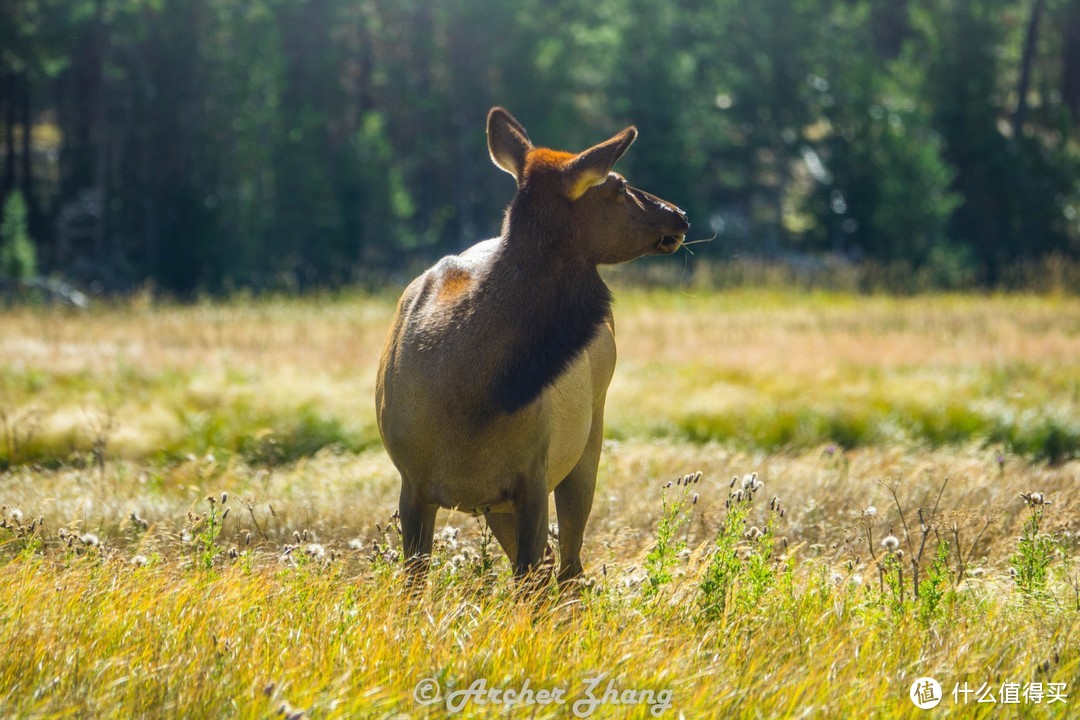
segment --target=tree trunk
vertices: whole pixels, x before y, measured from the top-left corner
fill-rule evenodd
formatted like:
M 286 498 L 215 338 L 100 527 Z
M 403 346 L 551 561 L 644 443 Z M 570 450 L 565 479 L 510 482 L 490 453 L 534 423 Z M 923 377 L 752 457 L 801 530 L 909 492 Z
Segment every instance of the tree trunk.
M 896 59 L 900 54 L 904 40 L 910 32 L 909 7 L 909 0 L 889 0 L 885 2 L 875 2 L 870 4 L 870 25 L 875 47 L 880 57 L 889 60 Z
M 1074 123 L 1080 123 L 1080 0 L 1071 0 L 1066 10 L 1063 26 L 1062 59 L 1062 83 L 1061 92 L 1064 103 L 1070 112 Z
M 1017 92 L 1017 105 L 1013 117 L 1012 127 L 1014 137 L 1019 137 L 1022 133 L 1028 109 L 1027 100 L 1030 84 L 1031 71 L 1037 46 L 1039 25 L 1046 0 L 1035 0 L 1027 28 L 1021 63 Z
M 3 181 L 3 196 L 6 197 L 9 192 L 14 189 L 16 178 L 16 160 L 14 131 L 15 121 L 15 108 L 14 75 L 5 73 L 0 76 L 0 104 L 3 108 L 4 116 L 3 120 L 5 129 L 4 136 L 5 159 Z
M 108 39 L 104 15 L 103 0 L 98 0 L 95 21 L 94 60 L 96 64 L 94 81 L 98 92 L 93 93 L 91 115 L 94 128 L 93 139 L 95 143 L 94 154 L 93 186 L 99 213 L 94 231 L 94 248 L 95 260 L 101 264 L 111 260 L 107 245 L 106 221 L 108 202 L 108 164 L 109 132 L 106 99 L 106 91 L 107 83 L 105 58 Z
M 32 136 L 33 120 L 31 86 L 30 76 L 24 72 L 20 78 L 21 91 L 19 95 L 21 115 L 20 120 L 23 130 L 21 146 L 21 176 L 22 192 L 28 208 L 28 217 L 32 227 L 37 216 L 37 207 L 33 184 L 32 151 Z

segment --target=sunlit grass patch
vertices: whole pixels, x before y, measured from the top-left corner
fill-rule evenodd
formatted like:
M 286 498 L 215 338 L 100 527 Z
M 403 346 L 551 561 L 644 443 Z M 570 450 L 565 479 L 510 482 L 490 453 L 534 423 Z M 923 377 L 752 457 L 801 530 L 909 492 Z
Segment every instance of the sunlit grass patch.
M 476 518 L 441 511 L 431 575 L 420 598 L 405 593 L 394 513 L 400 480 L 378 441 L 373 404 L 375 369 L 395 298 L 354 296 L 155 306 L 145 300 L 79 315 L 23 309 L 0 315 L 0 568 L 0 709 L 12 717 L 446 717 L 446 705 L 420 705 L 413 692 L 420 680 L 435 679 L 444 694 L 466 690 L 479 679 L 491 687 L 562 687 L 579 700 L 590 677 L 653 693 L 671 690 L 670 717 L 901 717 L 911 713 L 910 681 L 929 674 L 943 683 L 1067 682 L 1080 678 L 1080 577 L 1076 488 L 1080 405 L 1080 305 L 1075 298 L 940 296 L 905 299 L 779 290 L 689 294 L 616 288 L 620 359 L 607 405 L 607 436 L 583 554 L 588 582 L 577 594 L 548 588 L 541 601 L 519 599 L 507 560 Z M 567 717 L 569 707 L 506 709 L 472 703 L 461 717 Z M 754 474 L 763 487 L 749 508 L 733 502 L 731 477 Z M 592 717 L 653 718 L 650 706 L 598 705 Z M 984 706 L 949 706 L 952 717 L 982 717 Z M 1022 495 L 1043 497 L 1037 525 Z M 1032 718 L 1062 705 L 1019 708 Z
M 898 443 L 941 445 L 992 441 L 1034 458 L 1067 459 L 1078 451 L 1074 417 L 1080 416 L 1080 335 L 1072 318 L 1080 313 L 1076 298 L 941 296 L 906 298 L 768 290 L 689 293 L 616 289 L 620 360 L 606 409 L 608 438 L 671 437 L 770 450 L 834 443 L 845 448 Z M 7 419 L 9 441 L 0 444 L 0 464 L 35 462 L 55 465 L 73 461 L 102 441 L 89 419 L 109 414 L 115 421 L 107 440 L 111 454 L 133 460 L 152 457 L 168 460 L 215 451 L 267 462 L 294 460 L 328 445 L 358 450 L 378 442 L 372 400 L 377 359 L 393 307 L 393 297 L 347 296 L 304 300 L 239 298 L 229 303 L 158 307 L 140 304 L 99 309 L 82 316 L 42 309 L 16 311 L 0 318 L 0 410 Z
M 910 682 L 922 675 L 937 677 L 948 692 L 953 683 L 1014 682 L 1072 683 L 1080 670 L 1076 561 L 1049 555 L 1040 596 L 1028 596 L 1005 573 L 1005 564 L 1027 566 L 989 543 L 979 550 L 996 556 L 975 575 L 954 567 L 951 539 L 934 540 L 935 526 L 947 534 L 949 516 L 925 516 L 933 546 L 944 550 L 944 566 L 925 556 L 921 595 L 915 596 L 910 569 L 887 559 L 918 547 L 920 530 L 905 538 L 898 513 L 916 513 L 899 484 L 896 509 L 865 480 L 853 483 L 862 509 L 876 495 L 879 508 L 870 516 L 828 506 L 838 517 L 819 529 L 822 540 L 846 538 L 843 516 L 859 515 L 879 532 L 871 545 L 837 548 L 791 539 L 808 512 L 772 495 L 812 491 L 777 470 L 777 480 L 747 474 L 728 480 L 697 475 L 653 488 L 644 546 L 652 557 L 667 537 L 666 574 L 647 580 L 656 567 L 629 555 L 591 572 L 590 584 L 576 591 L 547 590 L 539 597 L 520 596 L 505 560 L 487 569 L 482 534 L 440 531 L 430 578 L 420 597 L 407 593 L 400 558 L 381 559 L 370 542 L 347 542 L 348 533 L 315 538 L 305 530 L 263 539 L 236 493 L 211 493 L 193 502 L 189 533 L 161 545 L 124 541 L 106 527 L 99 533 L 58 531 L 51 522 L 28 531 L 30 513 L 5 508 L 0 561 L 8 581 L 0 591 L 0 699 L 15 717 L 77 715 L 204 716 L 210 707 L 215 717 L 446 717 L 450 698 L 476 687 L 564 689 L 567 702 L 538 710 L 541 717 L 564 717 L 596 687 L 649 691 L 649 702 L 625 706 L 610 700 L 592 705 L 591 718 L 645 718 L 660 715 L 751 717 L 821 713 L 830 717 L 908 714 Z M 1064 539 L 1044 533 L 1054 519 L 1068 518 L 1066 494 L 1040 493 L 1041 542 L 1059 545 Z M 483 705 L 466 695 L 461 708 L 467 717 L 536 716 L 538 708 Z M 417 701 L 420 682 L 436 682 L 440 699 L 430 705 Z M 237 520 L 253 540 L 213 530 Z M 952 705 L 953 716 L 978 718 L 981 707 Z M 615 467 L 609 485 L 633 482 Z M 880 541 L 890 529 L 902 537 Z

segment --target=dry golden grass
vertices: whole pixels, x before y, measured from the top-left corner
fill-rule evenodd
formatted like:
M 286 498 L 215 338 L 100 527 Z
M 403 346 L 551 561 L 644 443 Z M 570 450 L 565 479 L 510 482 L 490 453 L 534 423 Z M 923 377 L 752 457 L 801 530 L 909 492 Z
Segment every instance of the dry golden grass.
M 566 689 L 566 704 L 512 708 L 468 703 L 463 717 L 571 717 L 590 677 L 606 674 L 620 688 L 672 692 L 664 717 L 905 717 L 915 712 L 907 692 L 917 676 L 936 676 L 947 694 L 939 710 L 958 717 L 1068 717 L 1072 704 L 964 705 L 950 695 L 955 683 L 1065 683 L 1071 694 L 1080 675 L 1080 572 L 1073 558 L 1080 519 L 1073 491 L 1080 476 L 1075 441 L 1080 410 L 1080 301 L 1071 298 L 932 296 L 908 299 L 748 291 L 720 295 L 618 290 L 619 366 L 609 399 L 608 439 L 584 553 L 590 588 L 519 599 L 506 563 L 472 517 L 443 512 L 432 577 L 420 600 L 405 594 L 390 517 L 396 505 L 397 478 L 376 440 L 372 402 L 375 364 L 394 303 L 388 296 L 156 306 L 147 300 L 77 315 L 53 310 L 16 310 L 0 315 L 0 397 L 7 468 L 0 480 L 0 566 L 0 713 L 5 717 L 273 717 L 445 717 L 446 704 L 422 705 L 412 695 L 419 680 L 435 678 L 446 696 L 479 680 L 498 688 Z M 775 531 L 768 573 L 751 567 L 752 542 L 737 545 L 744 563 L 719 618 L 703 612 L 703 584 L 727 511 L 730 477 L 752 472 L 784 503 L 784 517 L 768 514 L 760 497 L 745 523 Z M 904 599 L 879 575 L 888 533 L 917 550 L 919 508 L 930 509 L 944 483 L 938 514 L 928 525 L 929 558 L 940 539 L 952 542 L 945 595 L 931 608 L 926 598 L 932 563 L 922 560 L 923 599 L 915 603 L 906 564 Z M 1029 511 L 1018 493 L 1039 490 L 1054 502 L 1041 510 L 1041 533 L 1055 542 L 1048 586 L 1022 593 L 1009 574 Z M 651 591 L 664 520 L 677 521 L 667 580 Z M 673 511 L 675 476 L 701 470 L 698 504 Z M 590 717 L 652 717 L 649 706 L 601 704 Z M 750 604 L 739 599 L 764 577 Z

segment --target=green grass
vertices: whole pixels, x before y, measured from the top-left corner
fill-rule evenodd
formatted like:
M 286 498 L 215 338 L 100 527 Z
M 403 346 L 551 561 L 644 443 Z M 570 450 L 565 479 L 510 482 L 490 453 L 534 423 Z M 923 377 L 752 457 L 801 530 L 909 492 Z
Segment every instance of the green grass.
M 936 712 L 954 717 L 1069 717 L 1070 704 L 964 705 L 950 695 L 955 684 L 1064 683 L 1070 696 L 1080 675 L 1080 519 L 1074 486 L 1080 470 L 1080 300 L 1064 297 L 950 295 L 906 298 L 753 289 L 721 293 L 615 289 L 620 359 L 607 404 L 607 441 L 583 555 L 589 584 L 580 590 L 520 598 L 505 558 L 473 517 L 441 513 L 431 577 L 419 598 L 405 592 L 394 521 L 399 479 L 377 440 L 373 402 L 375 368 L 395 299 L 387 295 L 157 306 L 147 298 L 78 315 L 46 309 L 8 311 L 0 318 L 0 624 L 0 715 L 16 718 L 105 717 L 352 718 L 447 717 L 446 697 L 481 681 L 489 687 L 564 690 L 566 703 L 506 709 L 471 701 L 460 717 L 570 718 L 591 677 L 650 694 L 662 717 L 907 717 L 916 715 L 907 693 L 916 677 L 935 676 L 946 693 Z M 597 704 L 591 718 L 648 718 L 652 705 Z M 731 497 L 751 471 L 765 484 L 750 506 Z M 424 678 L 439 682 L 443 703 L 421 705 L 413 691 Z M 897 537 L 903 558 L 882 547 L 887 535 Z M 668 483 L 696 471 L 703 473 L 691 486 Z M 1037 491 L 1051 504 L 1024 501 Z

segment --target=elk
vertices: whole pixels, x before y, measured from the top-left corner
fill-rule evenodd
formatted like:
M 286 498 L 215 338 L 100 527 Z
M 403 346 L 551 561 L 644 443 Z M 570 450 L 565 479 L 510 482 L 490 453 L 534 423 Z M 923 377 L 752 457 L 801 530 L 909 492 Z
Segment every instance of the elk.
M 637 137 L 633 126 L 578 154 L 534 147 L 522 125 L 507 110 L 495 106 L 487 116 L 487 142 L 492 161 L 515 178 L 518 188 L 505 214 L 500 236 L 444 258 L 412 282 L 402 294 L 383 350 L 376 386 L 376 415 L 384 445 L 401 476 L 399 508 L 403 548 L 412 578 L 423 577 L 431 551 L 437 509 L 452 508 L 482 515 L 521 579 L 539 565 L 547 549 L 549 493 L 554 492 L 559 532 L 559 583 L 580 578 L 583 534 L 591 510 L 602 443 L 605 399 L 617 360 L 610 292 L 598 271 L 598 265 L 624 263 L 645 255 L 670 255 L 680 248 L 689 225 L 685 214 L 675 206 L 632 186 L 611 169 Z

